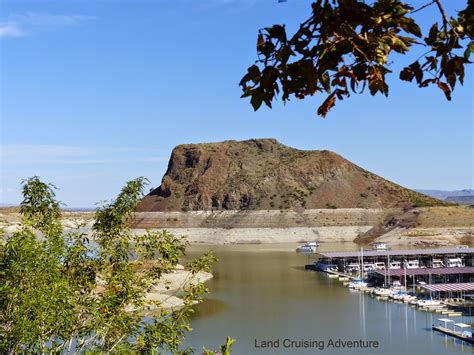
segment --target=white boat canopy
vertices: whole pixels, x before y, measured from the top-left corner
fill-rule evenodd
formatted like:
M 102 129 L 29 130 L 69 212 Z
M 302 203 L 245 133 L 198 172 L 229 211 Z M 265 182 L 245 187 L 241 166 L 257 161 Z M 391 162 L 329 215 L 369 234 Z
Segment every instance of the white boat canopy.
M 455 323 L 454 326 L 457 326 L 461 328 L 466 328 L 470 327 L 470 325 L 463 323 Z
M 446 323 L 454 323 L 454 320 L 449 319 L 445 318 L 440 318 L 442 319 L 437 319 L 440 321 Z

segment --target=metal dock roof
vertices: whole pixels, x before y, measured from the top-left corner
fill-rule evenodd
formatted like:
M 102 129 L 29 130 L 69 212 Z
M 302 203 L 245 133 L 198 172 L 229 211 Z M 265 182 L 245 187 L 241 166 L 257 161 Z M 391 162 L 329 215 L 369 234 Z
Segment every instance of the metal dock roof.
M 474 254 L 474 248 L 441 248 L 439 249 L 418 249 L 396 250 L 363 250 L 363 257 L 382 256 L 395 256 L 432 255 L 455 254 Z M 352 251 L 348 252 L 317 252 L 320 256 L 328 258 L 355 258 L 360 257 L 361 253 L 360 251 Z
M 385 277 L 386 276 L 401 276 L 408 275 L 406 276 L 421 275 L 436 275 L 459 274 L 467 274 L 474 273 L 474 267 L 451 267 L 449 268 L 429 268 L 407 269 L 405 270 L 401 269 L 379 270 L 372 271 L 372 273 L 376 273 L 381 275 Z
M 474 282 L 469 282 L 471 283 L 455 283 L 441 284 L 437 284 L 423 285 L 422 287 L 430 291 L 435 292 L 443 292 L 464 291 L 469 291 L 474 290 Z

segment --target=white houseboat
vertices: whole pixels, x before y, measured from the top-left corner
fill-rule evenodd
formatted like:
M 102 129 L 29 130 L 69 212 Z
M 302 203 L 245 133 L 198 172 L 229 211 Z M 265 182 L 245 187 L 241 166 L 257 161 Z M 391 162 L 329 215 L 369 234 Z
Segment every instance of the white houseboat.
M 317 249 L 317 248 L 320 244 L 320 243 L 316 241 L 311 241 L 313 242 L 307 242 L 304 244 L 296 248 L 296 252 L 301 253 L 316 253 Z
M 387 250 L 388 248 L 386 243 L 384 242 L 372 242 L 371 245 L 373 250 Z

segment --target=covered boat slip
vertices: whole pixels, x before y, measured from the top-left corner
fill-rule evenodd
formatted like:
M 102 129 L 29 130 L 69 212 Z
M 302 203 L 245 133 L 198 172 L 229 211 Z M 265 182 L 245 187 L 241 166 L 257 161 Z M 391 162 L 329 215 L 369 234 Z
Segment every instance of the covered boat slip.
M 422 287 L 427 290 L 431 292 L 461 292 L 474 291 L 474 282 L 469 282 L 471 283 L 463 283 L 441 284 L 437 284 L 423 285 Z
M 316 264 L 321 271 L 334 272 L 347 276 L 354 275 L 365 276 L 372 287 L 404 286 L 408 289 L 413 289 L 413 292 L 421 292 L 422 297 L 429 294 L 438 299 L 450 299 L 453 303 L 462 303 L 463 307 L 471 307 L 471 302 L 466 306 L 466 294 L 473 293 L 474 277 L 474 248 L 462 247 L 455 248 L 425 249 L 390 250 L 366 250 L 347 252 L 318 252 L 320 258 Z M 449 285 L 458 285 L 459 288 L 449 288 Z M 424 286 L 434 287 L 432 289 Z
M 364 257 L 370 258 L 385 257 L 389 256 L 390 258 L 411 257 L 438 256 L 454 255 L 473 258 L 474 252 L 474 248 L 440 248 L 438 249 L 416 249 L 394 250 L 363 250 Z M 349 252 L 320 252 L 318 253 L 322 258 L 337 259 L 352 259 L 360 257 L 362 251 L 353 251 Z
M 401 284 L 405 284 L 405 277 L 407 285 L 411 285 L 423 283 L 429 284 L 429 286 L 434 286 L 434 284 L 465 283 L 474 283 L 474 266 L 468 267 L 433 268 L 401 269 L 377 270 L 369 271 L 369 278 L 374 279 L 376 284 L 380 284 L 388 279 L 393 280 L 399 280 Z
M 472 315 L 472 309 L 474 306 L 470 292 L 474 291 L 474 282 L 464 282 L 462 283 L 443 283 L 423 285 L 422 284 L 421 288 L 430 293 L 431 297 L 438 299 L 444 299 L 457 305 L 465 307 L 468 311 L 469 315 Z
M 461 248 L 424 249 L 388 250 L 366 250 L 346 252 L 321 252 L 317 253 L 320 261 L 325 261 L 329 264 L 336 265 L 341 272 L 355 271 L 350 269 L 357 264 L 362 264 L 362 258 L 364 265 L 364 271 L 378 270 L 383 270 L 388 269 L 397 271 L 393 276 L 399 276 L 399 271 L 406 268 L 406 271 L 424 269 L 433 270 L 432 275 L 436 274 L 435 270 L 440 269 L 454 268 L 459 270 L 465 267 L 474 267 L 474 248 L 465 247 Z M 473 273 L 472 269 L 469 273 Z M 461 272 L 453 272 L 458 274 Z
M 390 276 L 390 277 L 407 275 L 408 276 L 430 275 L 434 276 L 439 275 L 462 274 L 474 274 L 474 266 L 469 267 L 435 268 L 428 268 L 408 269 L 404 270 L 400 269 L 396 270 L 392 269 L 388 270 L 377 270 L 372 272 L 379 274 L 383 277 Z
M 422 288 L 431 293 L 440 296 L 445 296 L 449 295 L 458 294 L 464 299 L 471 298 L 466 296 L 472 296 L 466 293 L 474 291 L 474 282 L 465 282 L 463 283 L 447 283 L 435 284 L 423 285 Z

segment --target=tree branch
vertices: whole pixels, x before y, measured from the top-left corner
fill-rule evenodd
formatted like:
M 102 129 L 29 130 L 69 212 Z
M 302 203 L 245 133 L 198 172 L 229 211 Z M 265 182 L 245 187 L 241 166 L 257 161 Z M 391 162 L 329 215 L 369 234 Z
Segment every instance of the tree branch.
M 435 4 L 436 3 L 439 10 L 441 14 L 443 21 L 443 27 L 446 34 L 448 33 L 448 24 L 449 22 L 447 16 L 443 7 L 440 0 L 434 0 Z
M 436 2 L 436 0 L 435 0 L 431 1 L 431 2 L 424 5 L 419 8 L 412 11 L 409 13 L 415 13 L 422 10 L 427 7 L 431 6 L 432 4 Z

